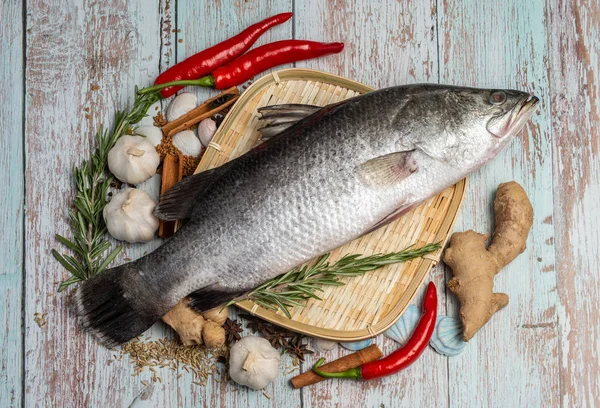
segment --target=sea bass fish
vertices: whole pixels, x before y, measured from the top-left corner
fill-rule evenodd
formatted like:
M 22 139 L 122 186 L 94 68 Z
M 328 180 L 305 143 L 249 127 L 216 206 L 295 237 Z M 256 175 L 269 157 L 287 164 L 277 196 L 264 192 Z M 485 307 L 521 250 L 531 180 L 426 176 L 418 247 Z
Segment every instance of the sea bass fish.
M 539 100 L 528 93 L 512 90 L 490 90 L 438 85 L 409 85 L 379 90 L 322 108 L 293 105 L 269 107 L 261 110 L 278 133 L 250 152 L 222 166 L 184 179 L 165 194 L 155 209 L 156 216 L 164 220 L 188 219 L 186 224 L 157 250 L 135 261 L 108 270 L 86 281 L 74 292 L 71 304 L 82 328 L 90 331 L 108 346 L 118 345 L 142 333 L 187 295 L 196 310 L 208 310 L 239 296 L 266 281 L 389 222 L 424 200 L 457 182 L 495 157 L 517 134 L 537 108 Z

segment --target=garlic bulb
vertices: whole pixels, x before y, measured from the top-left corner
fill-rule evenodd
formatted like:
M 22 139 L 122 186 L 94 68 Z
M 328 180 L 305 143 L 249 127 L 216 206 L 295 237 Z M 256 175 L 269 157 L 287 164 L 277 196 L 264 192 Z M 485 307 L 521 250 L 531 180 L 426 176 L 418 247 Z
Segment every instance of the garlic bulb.
M 180 132 L 179 132 L 173 136 L 173 145 L 178 149 L 185 155 L 196 157 L 200 154 L 202 146 L 200 142 L 192 130 L 185 130 Z
M 217 129 L 216 122 L 209 118 L 203 120 L 199 123 L 198 130 L 198 136 L 201 142 L 205 147 L 209 144 L 213 137 Z
M 195 108 L 197 103 L 197 97 L 190 93 L 182 93 L 177 95 L 173 101 L 169 105 L 166 111 L 166 117 L 168 122 L 173 121 L 184 115 Z
M 103 211 L 103 215 L 108 231 L 115 239 L 126 241 L 131 243 L 142 242 L 147 242 L 152 239 L 159 226 L 159 220 L 152 214 L 156 204 L 148 194 L 144 191 L 132 188 L 127 188 L 112 197 L 111 201 L 106 205 Z
M 229 367 L 229 372 L 232 379 L 239 384 L 244 385 L 256 390 L 264 388 L 277 377 L 280 361 L 280 354 L 267 340 L 261 337 L 253 336 L 247 336 L 234 344 L 230 350 Z
M 126 135 L 119 138 L 113 148 L 109 151 L 108 158 L 108 164 L 109 170 L 120 180 L 132 184 L 138 184 L 148 179 L 155 174 L 160 162 L 160 158 L 151 142 L 142 136 L 134 136 Z
M 162 140 L 163 134 L 161 129 L 155 126 L 140 126 L 135 130 L 135 134 L 143 136 L 149 141 L 156 147 L 160 144 Z

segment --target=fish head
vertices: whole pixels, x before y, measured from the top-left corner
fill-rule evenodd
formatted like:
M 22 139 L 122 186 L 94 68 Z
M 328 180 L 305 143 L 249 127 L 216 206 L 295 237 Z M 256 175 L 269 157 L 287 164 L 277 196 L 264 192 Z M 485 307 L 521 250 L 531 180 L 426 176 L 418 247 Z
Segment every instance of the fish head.
M 518 133 L 537 109 L 540 100 L 529 93 L 507 89 L 499 90 L 453 87 L 437 87 L 431 92 L 425 92 L 415 95 L 420 112 L 427 112 L 428 117 L 423 119 L 427 122 L 427 135 L 422 134 L 420 148 L 430 155 L 470 171 L 479 167 L 496 156 Z

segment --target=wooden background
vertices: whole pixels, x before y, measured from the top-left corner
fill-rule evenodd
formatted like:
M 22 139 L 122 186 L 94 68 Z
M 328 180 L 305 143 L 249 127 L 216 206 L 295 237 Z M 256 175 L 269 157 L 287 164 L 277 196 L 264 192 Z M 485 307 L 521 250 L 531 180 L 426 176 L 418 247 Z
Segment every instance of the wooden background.
M 600 406 L 600 286 L 598 282 L 600 251 L 599 85 L 600 6 L 595 0 L 508 0 L 493 3 L 474 0 L 351 1 L 255 0 L 244 1 L 154 0 L 3 0 L 0 5 L 0 237 L 0 407 L 57 407 L 200 406 L 369 407 L 412 406 L 461 407 Z M 472 176 L 457 230 L 491 231 L 491 201 L 497 184 L 514 178 L 528 190 L 535 209 L 535 221 L 526 252 L 496 277 L 496 289 L 510 294 L 510 304 L 487 325 L 457 358 L 446 358 L 428 350 L 416 364 L 398 375 L 369 383 L 330 381 L 298 391 L 291 389 L 284 375 L 262 393 L 213 380 L 204 388 L 191 384 L 190 376 L 162 373 L 163 382 L 145 387 L 126 361 L 107 363 L 114 353 L 98 346 L 92 337 L 78 333 L 66 308 L 66 295 L 56 293 L 56 282 L 68 276 L 49 253 L 56 245 L 54 233 L 67 233 L 66 214 L 72 192 L 71 165 L 89 154 L 92 133 L 132 100 L 133 86 L 150 84 L 159 72 L 183 58 L 239 32 L 245 26 L 271 15 L 292 9 L 294 20 L 268 32 L 258 44 L 291 37 L 346 42 L 343 54 L 297 64 L 338 74 L 378 87 L 415 82 L 435 82 L 496 88 L 509 87 L 532 90 L 542 99 L 541 108 L 519 138 L 492 163 Z M 457 299 L 442 290 L 440 313 L 456 314 Z M 135 258 L 158 245 L 155 241 L 142 248 L 126 248 L 123 257 Z M 449 272 L 440 266 L 431 277 L 442 289 Z M 34 313 L 47 313 L 47 325 L 40 328 L 34 321 Z M 381 336 L 377 341 L 387 353 L 397 346 Z M 155 338 L 167 332 L 159 325 L 151 330 Z M 156 179 L 145 186 L 155 190 Z M 309 358 L 302 371 L 315 361 Z

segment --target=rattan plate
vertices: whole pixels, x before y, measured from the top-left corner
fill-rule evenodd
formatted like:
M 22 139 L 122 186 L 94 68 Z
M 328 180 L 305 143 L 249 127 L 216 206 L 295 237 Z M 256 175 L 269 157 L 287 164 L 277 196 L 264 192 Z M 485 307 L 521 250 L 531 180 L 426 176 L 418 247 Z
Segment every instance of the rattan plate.
M 275 312 L 261 307 L 250 301 L 239 302 L 239 307 L 277 325 L 312 336 L 341 341 L 354 341 L 376 336 L 387 329 L 399 318 L 410 303 L 432 267 L 436 265 L 441 254 L 441 249 L 438 253 L 401 264 L 391 265 L 363 276 L 345 279 L 346 286 L 328 287 L 319 295 L 323 300 L 311 300 L 304 306 L 291 309 L 292 318 L 287 318 L 281 311 Z M 259 107 L 283 103 L 302 103 L 322 106 L 368 92 L 373 88 L 345 78 L 314 70 L 293 68 L 275 72 L 262 77 L 245 90 L 222 123 L 201 160 L 196 172 L 214 168 L 245 153 L 259 143 L 260 133 L 257 129 L 265 125 L 257 111 Z M 421 246 L 425 244 L 439 242 L 446 243 L 461 206 L 466 186 L 466 178 L 420 205 L 393 223 L 349 243 L 332 252 L 332 261 L 350 253 L 373 254 L 398 251 L 410 245 Z

